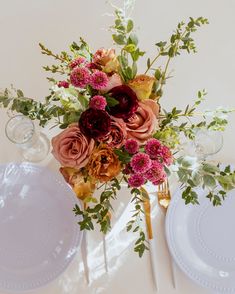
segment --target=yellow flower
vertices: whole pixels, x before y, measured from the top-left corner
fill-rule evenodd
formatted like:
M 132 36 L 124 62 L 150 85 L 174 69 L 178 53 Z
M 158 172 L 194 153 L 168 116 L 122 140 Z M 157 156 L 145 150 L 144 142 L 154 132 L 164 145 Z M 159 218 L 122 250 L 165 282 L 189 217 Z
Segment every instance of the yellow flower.
M 151 77 L 147 75 L 139 75 L 134 78 L 134 79 L 129 81 L 128 85 L 136 94 L 139 100 L 144 100 L 149 98 L 151 94 L 155 78 Z
M 96 186 L 95 183 L 94 179 L 88 179 L 85 183 L 83 174 L 80 171 L 73 168 L 67 167 L 61 167 L 60 170 L 61 173 L 64 177 L 66 181 L 73 189 L 77 196 L 80 200 L 83 200 L 88 197 L 92 196 Z
M 117 176 L 120 172 L 121 166 L 120 162 L 118 159 L 117 155 L 113 152 L 112 148 L 104 144 L 95 149 L 92 154 L 90 160 L 88 164 L 88 172 L 91 177 L 96 179 L 100 181 L 101 182 L 106 182 L 112 179 Z

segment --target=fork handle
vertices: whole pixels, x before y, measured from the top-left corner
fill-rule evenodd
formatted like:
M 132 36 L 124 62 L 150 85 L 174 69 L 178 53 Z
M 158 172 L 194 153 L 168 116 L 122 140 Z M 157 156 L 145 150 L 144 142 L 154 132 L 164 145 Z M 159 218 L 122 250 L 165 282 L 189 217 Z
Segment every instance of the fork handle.
M 153 235 L 151 219 L 151 206 L 149 196 L 147 192 L 143 187 L 142 189 L 142 193 L 146 196 L 144 197 L 143 198 L 143 204 L 145 213 L 145 217 L 146 225 L 147 229 L 148 239 L 151 240 L 153 239 Z

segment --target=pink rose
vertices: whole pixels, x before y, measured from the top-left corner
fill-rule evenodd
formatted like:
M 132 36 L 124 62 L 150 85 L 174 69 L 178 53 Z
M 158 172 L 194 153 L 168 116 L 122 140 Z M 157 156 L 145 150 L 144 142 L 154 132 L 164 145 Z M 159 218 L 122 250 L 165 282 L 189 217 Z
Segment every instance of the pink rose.
M 125 144 L 127 135 L 126 129 L 126 125 L 122 119 L 117 119 L 119 118 L 112 117 L 111 126 L 110 132 L 104 137 L 99 140 L 104 143 L 113 148 L 120 148 Z
M 52 139 L 52 145 L 53 149 L 52 152 L 55 158 L 64 166 L 79 169 L 86 166 L 89 160 L 91 154 L 94 148 L 95 143 L 93 139 L 89 139 L 82 134 L 77 124 L 73 124 Z
M 102 89 L 102 92 L 105 93 L 109 91 L 113 88 L 117 86 L 118 86 L 122 85 L 122 81 L 120 76 L 116 73 L 112 74 L 114 75 L 108 76 L 108 83 L 106 87 Z
M 136 140 L 142 145 L 150 138 L 158 125 L 158 122 L 157 117 L 159 113 L 159 106 L 153 100 L 147 99 L 145 101 L 141 102 L 139 102 L 139 107 L 134 115 L 126 121 L 127 134 L 127 138 L 130 139 L 134 139 Z
M 99 65 L 104 66 L 109 62 L 113 60 L 116 56 L 115 53 L 115 49 L 111 48 L 112 49 L 99 48 L 95 53 L 93 57 L 93 61 L 94 63 Z

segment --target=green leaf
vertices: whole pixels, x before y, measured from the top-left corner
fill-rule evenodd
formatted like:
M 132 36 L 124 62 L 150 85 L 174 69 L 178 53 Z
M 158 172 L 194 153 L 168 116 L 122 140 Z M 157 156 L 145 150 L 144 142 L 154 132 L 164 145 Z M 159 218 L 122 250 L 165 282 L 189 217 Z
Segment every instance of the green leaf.
M 150 68 L 151 62 L 149 57 L 147 60 L 147 67 Z
M 119 45 L 124 45 L 125 43 L 125 36 L 120 34 L 116 35 L 118 34 L 113 34 L 112 37 L 115 43 L 117 43 Z
M 132 73 L 133 77 L 131 78 L 135 78 L 136 75 L 138 70 L 137 65 L 137 63 L 135 62 L 133 62 L 132 67 Z
M 24 97 L 24 92 L 23 94 L 22 90 L 18 89 L 17 92 L 17 96 L 18 98 L 23 97 Z
M 161 73 L 160 69 L 156 69 L 155 74 L 154 74 L 156 79 L 159 80 L 160 80 L 161 76 L 162 76 Z
M 117 149 L 114 149 L 114 152 L 118 157 L 121 162 L 125 163 L 125 164 L 130 162 L 131 157 L 128 152 Z
M 137 46 L 138 44 L 138 39 L 136 35 L 132 33 L 131 33 L 128 40 L 128 43 L 131 43 Z
M 134 25 L 133 21 L 130 19 L 129 18 L 127 25 L 127 33 L 130 33 L 132 30 L 134 26 Z
M 210 188 L 215 188 L 216 186 L 216 181 L 214 177 L 210 175 L 204 175 L 203 178 L 204 185 Z
M 131 53 L 135 51 L 136 49 L 136 48 L 135 44 L 129 44 L 125 46 L 124 49 L 126 51 L 129 53 Z
M 107 104 L 109 107 L 113 107 L 119 104 L 119 101 L 112 97 L 108 95 L 106 95 L 106 98 L 105 96 L 107 103 Z
M 163 41 L 156 43 L 155 45 L 160 48 L 162 48 L 166 46 L 167 42 L 161 42 Z
M 208 173 L 213 173 L 211 174 L 219 173 L 220 171 L 220 169 L 215 165 L 208 163 L 204 163 L 202 167 L 203 171 L 207 172 Z

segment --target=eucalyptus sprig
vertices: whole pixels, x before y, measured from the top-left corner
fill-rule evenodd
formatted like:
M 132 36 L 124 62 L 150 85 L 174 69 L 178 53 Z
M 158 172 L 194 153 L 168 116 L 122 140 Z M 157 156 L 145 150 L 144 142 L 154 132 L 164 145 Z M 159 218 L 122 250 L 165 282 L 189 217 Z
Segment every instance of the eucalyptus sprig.
M 195 158 L 187 156 L 178 158 L 175 162 L 177 175 L 181 184 L 182 193 L 182 197 L 185 201 L 185 204 L 199 204 L 198 193 L 198 188 L 201 187 L 202 189 L 207 191 L 207 197 L 212 203 L 215 206 L 221 205 L 226 196 L 227 196 L 227 192 L 235 188 L 235 171 L 232 171 L 230 166 L 223 168 L 216 164 L 210 163 L 204 161 L 200 162 Z

